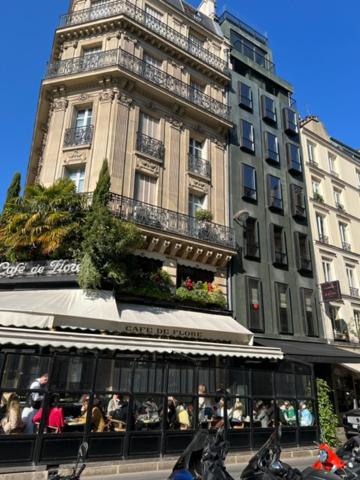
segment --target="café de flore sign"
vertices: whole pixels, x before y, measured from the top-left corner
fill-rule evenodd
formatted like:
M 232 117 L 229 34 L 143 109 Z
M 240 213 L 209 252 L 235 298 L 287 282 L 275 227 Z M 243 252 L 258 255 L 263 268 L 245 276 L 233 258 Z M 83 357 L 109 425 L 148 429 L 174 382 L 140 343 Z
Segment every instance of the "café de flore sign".
M 80 268 L 80 263 L 75 260 L 67 260 L 61 259 L 59 260 L 33 261 L 31 262 L 19 262 L 15 263 L 5 262 L 0 263 L 0 283 L 12 283 L 26 281 L 68 281 L 72 278 L 75 278 Z

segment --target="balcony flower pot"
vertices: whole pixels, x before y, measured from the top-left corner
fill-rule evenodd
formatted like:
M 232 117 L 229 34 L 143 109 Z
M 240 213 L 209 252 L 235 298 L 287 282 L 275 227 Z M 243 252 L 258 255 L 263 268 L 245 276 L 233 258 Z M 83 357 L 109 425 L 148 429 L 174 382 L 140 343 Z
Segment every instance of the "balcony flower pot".
M 198 223 L 203 222 L 208 223 L 212 222 L 213 218 L 213 214 L 208 210 L 204 209 L 198 209 L 195 213 L 195 218 L 200 222 Z
M 322 195 L 316 192 L 314 194 L 314 200 L 320 203 L 324 203 L 324 199 Z

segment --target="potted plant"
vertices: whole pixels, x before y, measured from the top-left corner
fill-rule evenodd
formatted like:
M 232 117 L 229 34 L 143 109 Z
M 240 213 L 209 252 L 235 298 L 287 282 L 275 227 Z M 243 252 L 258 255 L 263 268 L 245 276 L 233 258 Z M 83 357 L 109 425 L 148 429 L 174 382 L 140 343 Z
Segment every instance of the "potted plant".
M 324 203 L 324 199 L 322 195 L 320 193 L 316 192 L 314 192 L 314 196 L 313 197 L 315 201 L 322 203 Z
M 200 222 L 210 222 L 213 220 L 213 216 L 212 212 L 206 209 L 197 209 L 195 213 L 195 218 Z

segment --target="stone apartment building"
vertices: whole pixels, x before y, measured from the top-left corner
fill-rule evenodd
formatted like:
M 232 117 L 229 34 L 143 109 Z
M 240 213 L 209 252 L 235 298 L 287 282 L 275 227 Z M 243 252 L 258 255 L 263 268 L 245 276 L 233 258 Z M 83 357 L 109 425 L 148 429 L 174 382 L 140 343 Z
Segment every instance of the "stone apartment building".
M 229 45 L 215 20 L 214 2 L 204 0 L 197 10 L 179 0 L 132 1 L 78 0 L 72 2 L 68 14 L 64 15 L 56 32 L 51 57 L 41 89 L 27 181 L 47 185 L 66 175 L 74 180 L 79 192 L 93 192 L 103 160 L 107 159 L 110 166 L 113 211 L 122 218 L 133 221 L 140 226 L 146 238 L 146 248 L 139 254 L 161 262 L 177 285 L 187 277 L 204 281 L 214 281 L 227 294 L 227 266 L 235 252 L 235 243 L 227 209 L 229 196 L 228 181 L 227 138 L 231 123 L 227 101 L 227 91 L 230 79 L 228 65 Z M 203 228 L 194 217 L 197 209 L 209 210 L 212 220 Z

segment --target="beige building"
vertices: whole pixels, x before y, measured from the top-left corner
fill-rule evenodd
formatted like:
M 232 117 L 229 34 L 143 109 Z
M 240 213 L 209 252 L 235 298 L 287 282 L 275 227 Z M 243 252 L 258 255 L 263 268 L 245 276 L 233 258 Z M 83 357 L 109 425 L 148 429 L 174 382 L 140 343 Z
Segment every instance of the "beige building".
M 319 288 L 322 283 L 339 280 L 341 289 L 341 300 L 321 304 L 325 335 L 331 341 L 359 343 L 360 331 L 360 218 L 360 153 L 329 136 L 323 123 L 316 117 L 311 116 L 303 119 L 301 129 L 307 187 L 310 197 L 308 202 L 315 249 L 315 256 Z
M 215 20 L 215 6 L 213 0 L 204 0 L 197 10 L 179 0 L 73 0 L 67 15 L 63 16 L 56 32 L 50 61 L 41 88 L 27 182 L 39 182 L 47 186 L 64 175 L 74 179 L 79 192 L 90 192 L 94 190 L 103 160 L 107 159 L 110 166 L 113 211 L 122 218 L 134 221 L 140 226 L 146 239 L 146 248 L 138 254 L 160 261 L 177 283 L 189 274 L 195 278 L 214 280 L 227 293 L 227 265 L 235 251 L 233 231 L 229 228 L 227 134 L 231 125 L 226 91 L 230 80 L 228 70 L 228 44 Z M 211 212 L 213 221 L 198 221 L 194 214 L 200 208 Z

